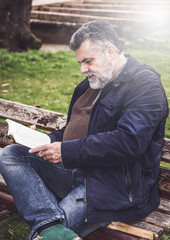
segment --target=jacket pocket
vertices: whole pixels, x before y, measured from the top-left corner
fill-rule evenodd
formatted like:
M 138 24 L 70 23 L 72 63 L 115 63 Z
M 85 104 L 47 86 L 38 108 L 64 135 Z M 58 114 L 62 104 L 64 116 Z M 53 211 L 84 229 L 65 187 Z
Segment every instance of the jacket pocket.
M 88 177 L 87 186 L 87 193 L 89 206 L 90 204 L 93 209 L 100 210 L 124 210 L 129 208 L 133 206 L 134 202 L 130 201 L 128 193 L 132 189 L 128 189 L 125 177 L 124 169 L 122 167 L 116 167 L 116 166 L 113 168 L 106 168 L 96 169 L 95 167 L 95 172 L 91 173 Z
M 95 122 L 96 122 L 96 126 L 95 127 L 98 132 L 109 131 L 114 130 L 116 127 L 116 125 L 121 113 L 121 107 L 119 103 L 114 101 L 113 99 L 104 99 L 100 101 L 97 118 Z

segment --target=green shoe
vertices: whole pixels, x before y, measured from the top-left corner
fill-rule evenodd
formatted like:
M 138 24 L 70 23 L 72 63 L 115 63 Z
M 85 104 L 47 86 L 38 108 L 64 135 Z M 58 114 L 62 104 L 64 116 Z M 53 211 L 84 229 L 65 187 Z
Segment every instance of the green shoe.
M 56 224 L 58 225 L 55 225 L 44 230 L 35 238 L 32 240 L 81 240 L 83 239 L 79 238 L 77 234 L 71 230 L 65 227 L 61 224 Z

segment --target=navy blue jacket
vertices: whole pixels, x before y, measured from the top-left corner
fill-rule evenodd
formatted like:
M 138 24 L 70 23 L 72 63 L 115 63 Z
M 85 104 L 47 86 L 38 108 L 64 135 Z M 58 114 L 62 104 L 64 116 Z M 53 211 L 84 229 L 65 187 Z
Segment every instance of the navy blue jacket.
M 102 91 L 100 96 L 92 110 L 88 126 L 87 137 L 70 141 L 66 141 L 62 142 L 62 157 L 65 168 L 79 168 L 84 167 L 86 170 L 86 178 L 87 218 L 89 222 L 120 221 L 128 222 L 140 219 L 145 217 L 159 205 L 159 197 L 157 181 L 161 156 L 161 150 L 164 139 L 164 130 L 166 119 L 168 115 L 168 106 L 164 91 L 158 74 L 150 66 L 140 63 L 134 57 L 129 56 L 127 64 L 117 80 L 108 84 Z M 89 86 L 87 78 L 75 88 L 68 114 L 68 121 L 70 120 L 71 110 L 75 102 L 86 90 Z M 52 141 L 61 141 L 65 127 L 61 130 L 54 132 L 50 135 Z

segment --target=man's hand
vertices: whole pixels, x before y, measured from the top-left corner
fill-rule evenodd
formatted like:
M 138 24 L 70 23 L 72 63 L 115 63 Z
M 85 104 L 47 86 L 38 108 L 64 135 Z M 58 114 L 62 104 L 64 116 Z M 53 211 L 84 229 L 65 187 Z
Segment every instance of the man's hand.
M 36 147 L 29 150 L 29 153 L 36 153 L 36 151 L 38 156 L 43 158 L 43 159 L 48 161 L 52 163 L 62 163 L 61 150 L 61 142 L 54 142 L 50 144 L 49 144 Z
M 36 130 L 36 125 L 32 125 L 29 127 L 33 130 Z

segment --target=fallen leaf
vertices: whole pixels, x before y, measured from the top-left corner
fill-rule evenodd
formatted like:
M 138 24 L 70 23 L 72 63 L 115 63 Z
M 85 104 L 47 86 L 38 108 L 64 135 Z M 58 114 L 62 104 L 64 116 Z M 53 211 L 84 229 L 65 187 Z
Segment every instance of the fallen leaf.
M 8 90 L 3 90 L 0 92 L 4 93 L 8 93 Z
M 10 85 L 10 83 L 6 83 L 2 84 L 2 87 L 5 87 Z
M 8 230 L 9 233 L 14 236 L 14 233 L 13 232 Z

